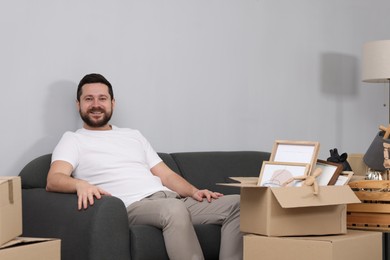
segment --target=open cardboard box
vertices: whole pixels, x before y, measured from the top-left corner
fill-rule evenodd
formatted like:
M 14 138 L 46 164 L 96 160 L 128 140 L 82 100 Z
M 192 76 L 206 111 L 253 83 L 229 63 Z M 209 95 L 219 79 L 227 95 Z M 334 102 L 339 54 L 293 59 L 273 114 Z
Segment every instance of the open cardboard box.
M 5 244 L 0 247 L 0 259 L 3 260 L 31 259 L 59 260 L 61 259 L 61 241 L 58 239 L 34 238 L 18 237 Z
M 269 237 L 254 235 L 244 235 L 244 260 L 271 259 L 308 260 L 316 259 L 317 260 L 344 260 L 348 259 L 359 260 L 382 260 L 382 233 L 378 232 L 370 232 L 364 231 L 348 230 L 347 234 L 342 235 L 322 236 L 290 237 Z
M 313 194 L 313 187 L 281 187 L 275 188 L 257 186 L 257 178 L 232 178 L 240 183 L 224 183 L 219 185 L 241 187 L 240 224 L 241 231 L 247 233 L 251 233 L 268 236 L 293 236 L 316 235 L 343 234 L 347 233 L 346 216 L 346 204 L 353 203 L 360 203 L 360 201 L 356 196 L 349 186 L 320 186 L 318 195 Z
M 15 176 L 9 177 L 4 176 L 0 176 L 0 245 L 1 245 L 9 241 L 22 234 L 22 212 L 21 185 L 21 181 L 20 177 Z

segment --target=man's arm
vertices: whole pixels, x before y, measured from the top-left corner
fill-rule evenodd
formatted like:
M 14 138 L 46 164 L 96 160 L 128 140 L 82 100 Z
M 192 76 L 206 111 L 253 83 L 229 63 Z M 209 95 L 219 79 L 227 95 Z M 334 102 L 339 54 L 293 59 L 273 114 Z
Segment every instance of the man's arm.
M 164 186 L 176 192 L 183 197 L 192 197 L 197 200 L 202 201 L 205 197 L 210 203 L 212 199 L 216 199 L 224 195 L 217 192 L 213 192 L 206 189 L 200 190 L 191 184 L 179 175 L 170 169 L 164 162 L 160 162 L 151 169 L 152 174 L 160 178 Z
M 71 175 L 73 168 L 71 164 L 65 161 L 54 161 L 51 165 L 47 178 L 47 183 L 46 190 L 52 192 L 77 193 L 78 199 L 78 208 L 80 211 L 83 207 L 85 209 L 90 205 L 94 205 L 94 197 L 100 199 L 102 195 L 110 195 L 109 193 L 101 189 L 100 188 L 85 181 L 71 177 Z

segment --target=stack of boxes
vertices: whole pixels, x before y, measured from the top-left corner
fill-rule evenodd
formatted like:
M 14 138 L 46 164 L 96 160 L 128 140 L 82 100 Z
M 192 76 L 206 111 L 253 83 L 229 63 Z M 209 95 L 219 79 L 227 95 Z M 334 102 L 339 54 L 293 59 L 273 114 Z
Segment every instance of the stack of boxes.
M 0 259 L 4 260 L 27 259 L 37 259 L 60 260 L 60 240 L 56 239 L 29 238 L 23 237 L 19 237 L 22 233 L 22 208 L 21 185 L 21 181 L 20 177 L 8 177 L 0 176 Z
M 241 188 L 240 225 L 241 231 L 246 234 L 244 238 L 244 260 L 270 259 L 309 260 L 344 260 L 349 259 L 360 260 L 382 260 L 382 232 L 369 232 L 354 230 L 347 230 L 347 203 L 361 203 L 349 186 L 320 186 L 316 195 L 312 186 L 285 186 L 286 182 L 276 187 L 266 187 L 260 185 L 263 174 L 264 167 L 268 162 L 264 162 L 259 179 L 240 177 L 233 179 L 241 183 L 222 184 L 230 186 L 237 186 Z M 305 142 L 276 141 L 270 160 L 277 162 L 288 162 L 290 157 L 299 158 L 296 162 L 302 163 L 300 154 L 304 154 L 312 169 L 317 159 L 319 144 L 314 142 L 314 149 L 309 146 L 313 143 Z M 281 155 L 277 148 L 281 143 L 283 150 Z M 282 160 L 274 160 L 279 156 Z M 293 153 L 297 150 L 298 156 Z M 281 176 L 279 171 L 277 176 Z
M 318 195 L 314 195 L 311 187 L 284 187 L 280 188 L 258 187 L 241 187 L 241 231 L 247 234 L 244 238 L 244 260 L 269 259 L 310 260 L 314 259 L 333 260 L 359 259 L 382 260 L 382 234 L 378 232 L 370 232 L 351 230 L 346 229 L 346 203 L 355 203 L 359 201 L 348 186 L 322 186 Z

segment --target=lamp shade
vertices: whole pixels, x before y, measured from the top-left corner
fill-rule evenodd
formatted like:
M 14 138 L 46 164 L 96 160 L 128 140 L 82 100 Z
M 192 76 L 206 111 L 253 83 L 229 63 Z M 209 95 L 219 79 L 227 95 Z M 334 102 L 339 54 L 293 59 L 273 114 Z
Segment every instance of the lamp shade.
M 362 81 L 372 83 L 385 83 L 389 81 L 390 77 L 390 40 L 383 40 L 379 41 L 375 41 L 364 44 L 363 49 L 363 53 L 362 60 L 363 58 L 362 67 Z
M 390 139 L 383 139 L 384 135 L 384 131 L 381 131 L 376 134 L 370 146 L 365 154 L 363 158 L 363 160 L 368 167 L 373 170 L 382 172 L 386 170 L 386 169 L 383 164 L 384 162 L 384 149 L 383 142 L 390 143 Z

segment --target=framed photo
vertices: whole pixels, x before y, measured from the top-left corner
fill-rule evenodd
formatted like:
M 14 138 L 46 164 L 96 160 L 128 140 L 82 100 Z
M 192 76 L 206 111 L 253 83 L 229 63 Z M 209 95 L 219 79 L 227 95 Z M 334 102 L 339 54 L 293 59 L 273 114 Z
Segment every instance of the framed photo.
M 317 162 L 315 168 L 319 168 L 323 169 L 321 175 L 316 178 L 319 186 L 321 186 L 334 185 L 343 169 L 343 168 L 342 164 L 339 164 L 326 161 L 322 160 L 317 160 Z
M 276 140 L 274 144 L 273 149 L 271 155 L 270 161 L 281 162 L 288 162 L 310 164 L 309 172 L 311 172 L 312 167 L 316 164 L 317 159 L 319 151 L 319 142 L 299 141 L 292 141 Z
M 282 187 L 284 183 L 285 183 L 292 178 L 299 177 L 303 177 L 308 175 L 309 169 L 309 164 L 299 163 L 294 163 L 276 162 L 267 161 L 263 162 L 257 186 L 276 187 Z M 297 181 L 293 180 L 288 186 L 301 186 L 302 181 Z
M 337 180 L 335 184 L 333 185 L 338 186 L 347 185 L 351 179 L 354 173 L 353 171 L 342 171 L 339 175 Z

